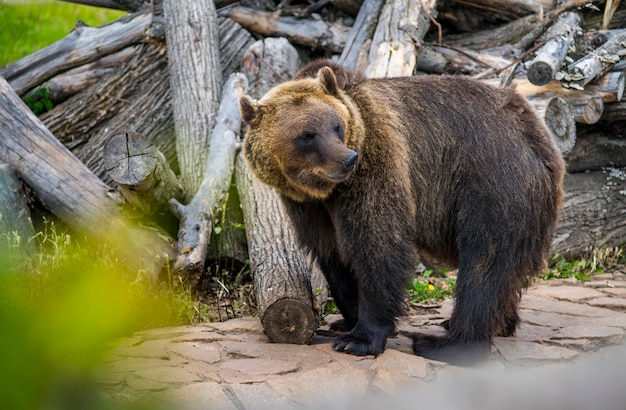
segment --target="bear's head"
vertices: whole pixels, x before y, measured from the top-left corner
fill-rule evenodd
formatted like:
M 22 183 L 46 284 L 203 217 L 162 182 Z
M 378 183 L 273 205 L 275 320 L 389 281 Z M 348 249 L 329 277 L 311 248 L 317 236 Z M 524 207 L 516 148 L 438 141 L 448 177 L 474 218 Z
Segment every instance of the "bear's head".
M 361 153 L 360 145 L 364 132 L 358 110 L 338 85 L 333 70 L 323 66 L 315 78 L 306 78 L 289 81 L 272 89 L 258 102 L 247 96 L 240 97 L 240 109 L 243 120 L 248 127 L 244 140 L 244 154 L 256 176 L 263 182 L 276 188 L 285 195 L 296 201 L 303 201 L 327 198 L 338 183 L 344 182 L 351 176 L 360 159 Z

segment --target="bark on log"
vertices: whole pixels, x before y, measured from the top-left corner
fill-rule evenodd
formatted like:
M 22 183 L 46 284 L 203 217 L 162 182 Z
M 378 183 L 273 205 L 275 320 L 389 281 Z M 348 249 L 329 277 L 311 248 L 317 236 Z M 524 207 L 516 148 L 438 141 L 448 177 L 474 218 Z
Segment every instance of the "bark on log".
M 474 7 L 478 9 L 488 11 L 506 18 L 515 18 L 531 14 L 536 14 L 548 11 L 553 8 L 553 0 L 455 0 L 459 3 L 468 6 Z
M 179 218 L 180 222 L 177 247 L 177 254 L 173 267 L 174 271 L 181 273 L 195 286 L 199 285 L 207 256 L 210 239 L 218 219 L 219 210 L 225 203 L 227 194 L 231 183 L 236 153 L 239 148 L 238 138 L 241 127 L 241 119 L 239 111 L 239 98 L 247 91 L 248 82 L 246 77 L 241 74 L 232 74 L 225 84 L 220 106 L 217 115 L 215 128 L 211 131 L 210 147 L 208 155 L 205 159 L 205 174 L 200 186 L 188 205 L 183 205 L 174 198 L 170 201 L 175 213 Z
M 622 121 L 626 120 L 626 102 L 616 103 L 606 104 L 603 115 L 603 119 L 609 121 Z
M 20 96 L 24 95 L 31 89 L 54 76 L 77 66 L 92 62 L 104 56 L 118 51 L 143 40 L 147 30 L 152 21 L 152 16 L 149 14 L 126 15 L 116 21 L 99 28 L 94 28 L 78 24 L 68 36 L 0 70 L 0 75 L 6 79 Z
M 369 78 L 404 76 L 412 76 L 415 71 L 418 48 L 421 48 L 421 42 L 430 25 L 429 15 L 435 17 L 437 0 L 391 0 L 386 2 L 382 10 L 369 52 L 369 63 L 365 73 Z
M 571 173 L 600 170 L 607 167 L 626 167 L 626 122 L 603 122 L 592 126 L 581 127 L 577 134 L 577 140 L 575 146 L 565 157 L 567 165 L 567 171 Z
M 334 53 L 340 53 L 344 48 L 350 33 L 350 29 L 344 26 L 326 22 L 320 19 L 299 19 L 292 16 L 281 16 L 277 13 L 259 11 L 242 7 L 231 7 L 220 10 L 220 16 L 227 17 L 235 21 L 250 31 L 267 37 L 276 36 L 282 36 L 295 43 L 316 49 L 328 50 Z
M 40 86 L 33 89 L 26 95 L 25 100 L 42 100 L 41 91 L 42 87 L 46 89 L 48 93 L 47 98 L 56 106 L 63 102 L 69 98 L 101 80 L 131 58 L 135 53 L 139 52 L 140 46 L 134 45 L 115 53 L 106 56 L 94 62 L 77 67 L 54 77 Z
M 600 120 L 604 109 L 604 101 L 601 96 L 589 90 L 582 91 L 563 88 L 559 82 L 555 80 L 544 86 L 538 86 L 531 84 L 528 80 L 519 78 L 513 80 L 509 86 L 511 88 L 522 95 L 526 96 L 529 100 L 536 99 L 560 97 L 566 101 L 570 107 L 574 120 L 579 123 L 588 124 L 593 124 Z M 489 79 L 484 81 L 495 86 L 498 84 L 498 80 Z
M 447 45 L 457 48 L 466 48 L 474 50 L 483 50 L 498 47 L 517 42 L 534 29 L 540 21 L 538 16 L 533 14 L 515 20 L 498 27 L 467 33 L 447 35 L 445 39 Z
M 209 145 L 210 134 L 214 126 L 223 82 L 219 57 L 218 23 L 215 7 L 212 1 L 197 2 L 192 0 L 164 0 L 163 6 L 166 25 L 166 33 L 168 56 L 168 63 L 174 122 L 176 133 L 176 146 L 180 171 L 180 179 L 188 199 L 192 198 L 202 182 Z
M 580 31 L 581 18 L 580 14 L 573 12 L 567 12 L 560 15 L 555 23 L 546 32 L 543 37 L 547 39 L 546 43 L 536 51 L 536 56 L 528 63 L 527 74 L 528 79 L 532 84 L 540 86 L 547 84 L 554 78 L 555 74 L 559 71 L 574 40 L 574 34 Z
M 553 243 L 553 251 L 567 258 L 574 258 L 590 255 L 595 248 L 621 246 L 626 240 L 626 174 L 623 169 L 610 168 L 601 171 L 580 173 L 566 175 L 564 182 L 565 197 L 564 202 L 564 207 Z
M 167 163 L 165 158 L 152 142 L 146 139 L 143 135 L 131 132 L 115 135 L 104 144 L 104 166 L 111 178 L 116 182 L 118 190 L 130 205 L 148 215 L 164 214 L 169 209 L 168 201 L 173 198 L 180 201 L 183 197 L 183 190 L 175 175 Z
M 339 63 L 349 68 L 358 69 L 357 64 L 365 46 L 367 41 L 371 39 L 376 28 L 381 10 L 385 0 L 365 0 L 362 5 L 359 11 L 349 36 L 338 60 Z
M 2 262 L 5 261 L 10 265 L 6 268 L 18 266 L 22 255 L 34 256 L 37 249 L 36 244 L 32 239 L 35 234 L 30 219 L 30 211 L 28 206 L 24 188 L 21 184 L 13 167 L 5 163 L 0 163 L 0 272 L 2 272 Z M 4 134 L 3 138 L 8 138 Z
M 237 186 L 243 210 L 248 242 L 250 261 L 253 272 L 260 318 L 266 333 L 270 340 L 274 342 L 302 344 L 308 342 L 319 325 L 320 311 L 312 293 L 310 278 L 310 266 L 307 257 L 296 243 L 296 236 L 290 221 L 285 213 L 282 202 L 275 191 L 255 178 L 243 156 L 238 155 L 236 170 Z M 244 60 L 243 69 L 250 81 L 251 95 L 257 99 L 276 84 L 292 77 L 299 67 L 299 58 L 296 50 L 284 38 L 260 40 L 250 48 Z
M 0 160 L 12 165 L 20 177 L 36 194 L 43 204 L 69 226 L 93 240 L 106 243 L 118 250 L 132 268 L 145 267 L 158 274 L 171 248 L 167 240 L 156 232 L 133 226 L 121 216 L 119 209 L 120 201 L 111 193 L 109 188 L 93 174 L 55 138 L 24 104 L 6 81 L 0 77 Z
M 582 89 L 590 82 L 600 77 L 612 68 L 622 57 L 626 56 L 626 31 L 617 34 L 611 38 L 594 52 L 569 65 L 561 81 L 567 84 L 570 88 Z
M 453 48 L 432 45 L 421 50 L 417 58 L 416 69 L 427 73 L 442 74 L 460 74 L 476 76 L 489 72 L 501 71 L 512 64 L 511 60 L 496 56 L 467 49 Z

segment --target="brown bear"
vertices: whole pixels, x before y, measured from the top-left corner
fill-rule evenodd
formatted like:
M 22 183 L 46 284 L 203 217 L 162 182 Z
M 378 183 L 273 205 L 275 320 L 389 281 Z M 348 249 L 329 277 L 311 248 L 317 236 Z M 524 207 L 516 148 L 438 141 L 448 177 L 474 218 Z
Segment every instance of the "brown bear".
M 300 243 L 311 251 L 325 275 L 335 301 L 344 318 L 331 328 L 348 332 L 334 339 L 333 348 L 357 355 L 377 355 L 384 350 L 387 337 L 394 333 L 397 318 L 404 313 L 408 275 L 415 270 L 419 254 L 458 266 L 455 306 L 444 337 L 415 335 L 414 353 L 429 358 L 465 365 L 489 354 L 493 335 L 513 336 L 519 320 L 517 311 L 522 289 L 533 275 L 545 266 L 561 205 L 564 164 L 559 151 L 529 104 L 519 95 L 463 77 L 440 76 L 370 79 L 330 61 L 316 61 L 303 68 L 293 79 L 274 88 L 257 102 L 245 95 L 240 101 L 240 110 L 247 128 L 244 140 L 244 154 L 257 177 L 278 190 L 297 231 Z

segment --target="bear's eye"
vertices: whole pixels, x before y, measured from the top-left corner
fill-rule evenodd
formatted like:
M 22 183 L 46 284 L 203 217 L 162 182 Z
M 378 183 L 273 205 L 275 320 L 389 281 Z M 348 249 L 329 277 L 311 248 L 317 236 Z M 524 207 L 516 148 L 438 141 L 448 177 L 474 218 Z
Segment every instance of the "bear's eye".
M 312 141 L 315 138 L 316 134 L 314 133 L 308 132 L 304 132 L 298 136 L 297 139 L 302 142 L 308 142 Z
M 344 138 L 344 133 L 343 128 L 341 124 L 336 124 L 333 129 L 336 134 L 341 141 L 343 142 Z

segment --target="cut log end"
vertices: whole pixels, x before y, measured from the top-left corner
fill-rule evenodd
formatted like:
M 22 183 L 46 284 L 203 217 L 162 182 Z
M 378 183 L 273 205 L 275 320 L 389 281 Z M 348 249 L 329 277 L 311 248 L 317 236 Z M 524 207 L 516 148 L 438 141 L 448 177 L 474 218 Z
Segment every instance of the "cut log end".
M 282 299 L 274 303 L 266 309 L 262 318 L 262 324 L 266 334 L 271 341 L 276 343 L 303 344 L 307 343 L 312 337 L 316 329 L 318 324 L 315 313 L 310 304 L 306 304 L 299 300 L 289 298 Z
M 548 84 L 552 80 L 554 76 L 554 72 L 551 66 L 546 63 L 541 61 L 537 61 L 530 66 L 527 72 L 527 77 L 530 82 L 535 85 L 540 86 Z
M 549 129 L 556 144 L 562 153 L 568 153 L 573 147 L 576 140 L 576 126 L 569 106 L 562 98 L 555 98 L 550 100 L 547 107 L 545 121 Z

